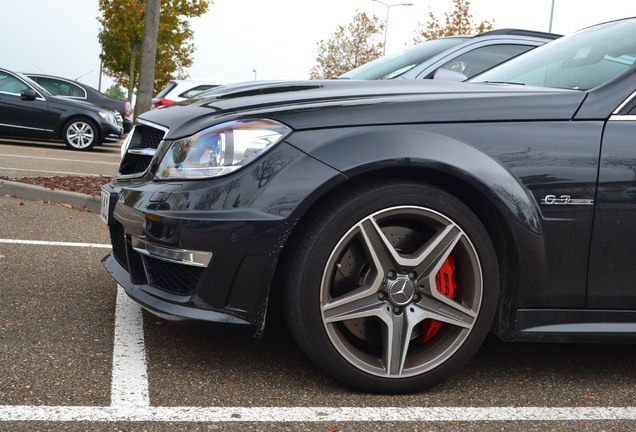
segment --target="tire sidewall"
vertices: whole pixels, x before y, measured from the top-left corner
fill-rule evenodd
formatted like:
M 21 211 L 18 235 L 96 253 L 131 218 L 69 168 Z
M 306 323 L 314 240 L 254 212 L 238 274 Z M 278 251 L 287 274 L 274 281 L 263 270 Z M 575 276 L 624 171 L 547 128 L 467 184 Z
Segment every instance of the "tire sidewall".
M 435 385 L 457 371 L 473 356 L 487 334 L 494 317 L 498 296 L 498 270 L 494 248 L 484 227 L 469 209 L 458 200 L 440 189 L 422 183 L 401 181 L 370 184 L 354 189 L 341 196 L 312 218 L 307 226 L 312 227 L 303 233 L 297 242 L 299 254 L 291 272 L 291 279 L 287 284 L 285 311 L 291 332 L 303 350 L 315 363 L 339 380 L 358 390 L 378 393 L 401 393 L 417 391 Z M 470 239 L 480 260 L 483 282 L 482 300 L 478 317 L 469 335 L 460 348 L 445 362 L 431 370 L 418 375 L 404 378 L 385 378 L 369 374 L 351 365 L 333 345 L 324 326 L 320 306 L 321 302 L 320 291 L 324 270 L 331 254 L 338 243 L 353 225 L 370 215 L 384 209 L 404 205 L 418 206 L 434 210 L 448 217 L 458 224 Z

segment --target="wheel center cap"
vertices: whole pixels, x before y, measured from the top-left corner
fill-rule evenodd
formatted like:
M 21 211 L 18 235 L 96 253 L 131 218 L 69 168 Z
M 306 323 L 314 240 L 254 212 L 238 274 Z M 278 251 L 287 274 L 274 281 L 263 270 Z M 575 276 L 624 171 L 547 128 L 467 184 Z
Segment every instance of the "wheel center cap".
M 387 290 L 389 299 L 395 306 L 404 306 L 410 303 L 413 299 L 416 292 L 415 284 L 407 276 L 402 276 L 390 281 L 389 280 Z

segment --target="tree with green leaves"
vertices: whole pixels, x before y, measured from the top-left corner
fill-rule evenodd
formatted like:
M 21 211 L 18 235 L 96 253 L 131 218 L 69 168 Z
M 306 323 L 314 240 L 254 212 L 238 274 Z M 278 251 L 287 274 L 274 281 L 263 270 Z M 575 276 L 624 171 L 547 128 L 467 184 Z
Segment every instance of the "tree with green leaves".
M 128 89 L 128 97 L 130 101 L 138 83 L 146 4 L 145 0 L 99 0 L 99 8 L 102 14 L 98 21 L 102 27 L 98 35 L 102 50 L 101 58 L 105 73 L 115 80 L 117 84 Z M 209 8 L 210 0 L 162 0 L 160 14 L 155 67 L 154 90 L 160 89 L 171 79 L 186 78 L 185 70 L 193 64 L 192 55 L 195 49 L 192 42 L 193 32 L 187 19 L 203 15 Z
M 339 26 L 328 41 L 320 40 L 317 59 L 318 64 L 311 69 L 310 74 L 311 79 L 332 79 L 381 56 L 383 49 L 383 44 L 380 40 L 384 27 L 384 22 L 374 15 L 371 19 L 364 13 L 357 12 L 352 21 L 347 27 Z
M 420 24 L 420 28 L 416 31 L 417 35 L 414 39 L 414 42 L 418 43 L 425 40 L 458 35 L 468 35 L 481 33 L 485 31 L 494 29 L 492 21 L 483 21 L 477 24 L 473 23 L 473 17 L 470 11 L 470 0 L 453 0 L 454 10 L 449 13 L 445 13 L 444 25 L 440 21 L 433 13 L 429 11 L 429 19 L 425 25 Z
M 103 94 L 112 99 L 114 99 L 122 101 L 126 101 L 127 99 L 125 91 L 123 90 L 119 87 L 115 85 L 111 85 Z

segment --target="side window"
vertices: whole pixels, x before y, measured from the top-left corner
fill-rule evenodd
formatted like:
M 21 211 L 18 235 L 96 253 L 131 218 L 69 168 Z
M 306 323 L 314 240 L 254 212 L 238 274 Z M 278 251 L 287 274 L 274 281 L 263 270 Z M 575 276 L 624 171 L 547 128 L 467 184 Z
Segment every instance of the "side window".
M 440 69 L 445 69 L 460 73 L 464 75 L 468 78 L 478 75 L 482 72 L 534 48 L 534 46 L 510 44 L 503 44 L 501 45 L 493 45 L 482 47 L 460 55 L 442 66 Z M 431 73 L 427 78 L 433 78 Z
M 86 98 L 86 93 L 84 89 L 77 85 L 70 83 L 66 83 L 69 87 L 69 95 L 73 97 L 84 98 Z
M 50 78 L 38 77 L 38 83 L 52 94 L 58 96 L 62 96 L 84 98 L 86 97 L 85 91 L 80 87 L 74 84 L 64 81 L 52 79 Z
M 0 72 L 0 92 L 8 93 L 18 95 L 24 90 L 29 88 L 25 83 L 11 75 Z
M 53 95 L 57 96 L 61 95 L 60 91 L 53 81 L 52 83 L 49 79 L 38 77 L 34 80 Z

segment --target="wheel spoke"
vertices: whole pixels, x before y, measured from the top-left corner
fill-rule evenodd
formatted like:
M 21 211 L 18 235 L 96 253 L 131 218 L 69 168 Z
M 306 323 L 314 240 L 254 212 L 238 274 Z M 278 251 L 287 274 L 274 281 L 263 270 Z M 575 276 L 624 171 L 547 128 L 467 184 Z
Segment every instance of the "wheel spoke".
M 358 318 L 377 317 L 381 317 L 390 312 L 390 308 L 387 312 L 387 304 L 379 299 L 375 294 L 369 294 L 368 290 L 356 290 L 356 291 L 336 299 L 323 306 L 323 314 L 325 323 L 330 323 Z
M 373 218 L 368 218 L 361 222 L 359 227 L 363 239 L 363 243 L 378 272 L 381 274 L 385 273 L 387 270 L 395 268 L 400 256 L 387 239 L 376 222 Z
M 387 327 L 384 330 L 383 353 L 383 359 L 387 374 L 391 376 L 396 376 L 401 375 L 404 365 L 413 328 L 416 323 L 411 320 L 411 317 L 406 310 L 400 314 L 394 314 L 384 321 Z
M 468 329 L 472 328 L 477 317 L 477 313 L 457 302 L 435 291 L 434 296 L 423 296 L 421 300 L 411 306 L 418 321 L 422 321 L 425 319 L 432 319 L 444 323 Z
M 438 233 L 417 253 L 416 257 L 412 259 L 412 266 L 420 277 L 427 277 L 432 275 L 433 279 L 463 235 L 462 231 L 455 224 L 450 224 Z
M 464 234 L 458 226 L 449 223 L 442 231 L 438 233 L 419 250 L 410 256 L 403 256 L 397 251 L 386 237 L 377 223 L 373 218 L 369 218 L 360 223 L 360 230 L 363 237 L 365 246 L 377 267 L 385 270 L 399 268 L 403 270 L 414 270 L 420 275 L 436 274 L 450 254 L 454 247 Z

